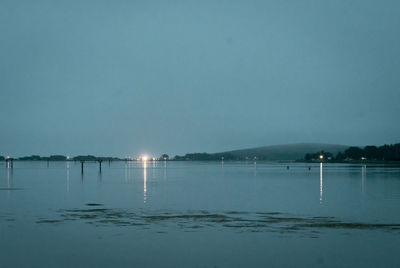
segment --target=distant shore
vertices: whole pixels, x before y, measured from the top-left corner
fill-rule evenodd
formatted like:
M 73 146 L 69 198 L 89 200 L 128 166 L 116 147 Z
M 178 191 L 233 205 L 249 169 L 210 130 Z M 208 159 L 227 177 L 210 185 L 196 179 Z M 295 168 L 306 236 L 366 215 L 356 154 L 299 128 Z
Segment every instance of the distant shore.
M 317 163 L 321 162 L 328 163 L 367 163 L 371 164 L 390 163 L 400 163 L 400 143 L 387 145 L 377 146 L 371 145 L 362 147 L 327 144 L 299 143 L 301 144 L 289 144 L 268 146 L 214 153 L 188 153 L 182 156 L 178 155 L 170 158 L 168 154 L 163 154 L 159 157 L 144 155 L 137 157 L 124 157 L 81 155 L 71 157 L 64 155 L 57 155 L 43 156 L 37 155 L 25 156 L 16 158 L 0 156 L 0 160 L 33 161 L 95 161 L 99 162 L 106 161 L 200 161 L 276 161 L 312 163 Z
M 241 159 L 235 160 L 215 160 L 217 159 L 210 160 L 188 159 L 150 159 L 145 161 L 138 159 L 119 159 L 121 158 L 104 160 L 105 159 L 84 159 L 76 160 L 72 159 L 66 160 L 43 160 L 45 159 L 37 160 L 25 159 L 13 158 L 9 158 L 14 161 L 21 162 L 100 162 L 98 161 L 105 162 L 157 162 L 163 161 L 174 162 L 228 162 L 226 163 L 235 162 L 256 162 L 287 163 L 295 163 L 314 164 L 318 163 L 329 164 L 400 164 L 400 161 L 393 161 L 371 160 L 364 161 L 360 160 L 336 161 L 322 161 L 292 160 L 263 160 L 265 159 L 257 160 L 245 160 Z M 8 159 L 0 159 L 0 162 L 6 162 Z

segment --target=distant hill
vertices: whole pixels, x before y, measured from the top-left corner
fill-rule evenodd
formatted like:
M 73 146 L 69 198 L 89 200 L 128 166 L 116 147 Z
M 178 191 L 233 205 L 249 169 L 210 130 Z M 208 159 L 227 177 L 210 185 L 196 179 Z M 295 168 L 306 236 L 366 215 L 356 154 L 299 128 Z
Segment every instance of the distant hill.
M 295 144 L 275 145 L 245 149 L 224 152 L 221 154 L 229 154 L 235 157 L 240 158 L 245 158 L 247 157 L 252 158 L 257 157 L 257 159 L 268 160 L 294 160 L 303 159 L 306 153 L 313 153 L 323 151 L 332 153 L 334 155 L 347 149 L 350 147 L 345 145 L 327 144 L 305 143 Z
M 174 160 L 220 160 L 223 156 L 225 160 L 241 160 L 258 158 L 256 160 L 269 160 L 273 161 L 280 160 L 295 160 L 304 159 L 304 156 L 308 153 L 314 153 L 322 151 L 329 152 L 335 155 L 340 152 L 342 152 L 349 148 L 349 146 L 343 145 L 327 144 L 305 143 L 301 143 L 299 144 L 294 144 L 276 145 L 260 147 L 245 149 L 222 152 L 208 154 L 210 153 L 197 153 L 187 154 L 184 156 L 176 156 Z

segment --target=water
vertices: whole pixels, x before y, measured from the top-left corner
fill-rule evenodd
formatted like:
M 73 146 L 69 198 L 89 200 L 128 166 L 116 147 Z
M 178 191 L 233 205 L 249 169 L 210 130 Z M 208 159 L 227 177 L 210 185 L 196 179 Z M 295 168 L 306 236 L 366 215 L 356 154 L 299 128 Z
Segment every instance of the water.
M 322 171 L 319 164 L 221 162 L 120 162 L 104 163 L 100 174 L 97 163 L 85 163 L 85 174 L 81 174 L 80 163 L 51 162 L 48 167 L 46 162 L 14 162 L 14 169 L 0 168 L 0 249 L 1 267 L 252 267 L 400 267 L 400 257 L 398 251 L 400 240 L 400 168 L 395 166 L 324 164 Z

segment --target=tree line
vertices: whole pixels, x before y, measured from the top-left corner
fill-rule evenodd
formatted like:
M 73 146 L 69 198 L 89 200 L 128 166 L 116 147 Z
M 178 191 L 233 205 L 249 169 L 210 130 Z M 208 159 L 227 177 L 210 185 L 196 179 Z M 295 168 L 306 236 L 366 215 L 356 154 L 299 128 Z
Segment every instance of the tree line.
M 307 153 L 304 158 L 304 160 L 309 161 L 314 161 L 319 160 L 322 154 L 324 160 L 341 161 L 358 161 L 362 160 L 377 161 L 400 161 L 400 143 L 394 144 L 379 146 L 366 146 L 362 148 L 353 146 L 349 148 L 342 152 L 340 152 L 335 156 L 328 152 L 323 151 L 314 153 Z
M 115 160 L 122 160 L 122 159 L 114 157 L 99 157 L 91 155 L 80 155 L 70 158 L 64 155 L 54 155 L 48 156 L 33 155 L 29 156 L 25 156 L 17 158 L 17 160 L 26 161 L 65 161 L 69 160 L 76 161 L 89 161 L 108 160 L 112 161 Z M 4 161 L 5 157 L 4 156 L 0 156 L 0 161 Z
M 48 156 L 33 155 L 29 156 L 25 156 L 17 158 L 16 157 L 17 160 L 26 161 L 118 161 L 129 160 L 129 159 L 114 157 L 102 157 L 91 155 L 81 155 L 75 156 L 70 158 L 64 155 L 54 155 Z M 161 157 L 157 158 L 157 160 L 169 160 L 169 156 L 166 154 L 162 154 Z M 0 161 L 4 161 L 6 159 L 4 156 L 0 156 Z

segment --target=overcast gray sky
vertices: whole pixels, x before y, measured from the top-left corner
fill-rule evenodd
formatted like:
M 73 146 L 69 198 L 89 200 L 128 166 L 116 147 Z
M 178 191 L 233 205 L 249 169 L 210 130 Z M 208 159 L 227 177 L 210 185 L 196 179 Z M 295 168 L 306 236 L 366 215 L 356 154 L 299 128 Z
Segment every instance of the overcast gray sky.
M 266 145 L 301 142 L 318 142 L 357 145 L 393 143 L 400 142 L 400 1 L 357 0 L 345 1 L 298 0 L 288 1 L 98 1 L 13 1 L 1 0 L 0 5 L 0 155 L 59 154 L 75 155 L 86 154 L 126 156 L 147 153 L 157 155 L 165 152 L 172 155 L 190 152 L 212 152 Z

